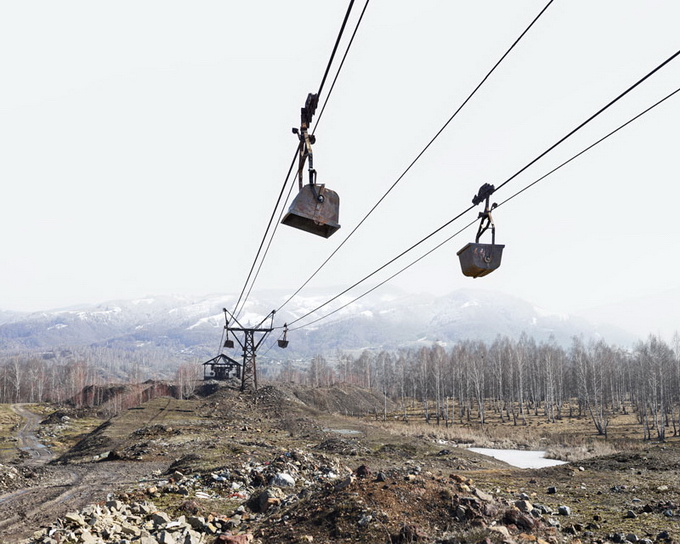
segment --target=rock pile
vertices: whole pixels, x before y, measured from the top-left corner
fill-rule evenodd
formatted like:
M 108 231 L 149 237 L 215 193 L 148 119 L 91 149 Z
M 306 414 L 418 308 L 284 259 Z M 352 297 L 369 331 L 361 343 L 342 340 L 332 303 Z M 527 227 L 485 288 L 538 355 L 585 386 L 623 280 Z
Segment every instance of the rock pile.
M 9 492 L 27 486 L 27 478 L 33 477 L 34 473 L 29 469 L 25 467 L 19 468 L 12 466 L 0 464 L 0 491 L 5 492 Z
M 113 542 L 124 544 L 130 543 L 147 544 L 200 544 L 219 542 L 230 544 L 247 543 L 253 540 L 252 535 L 246 533 L 238 535 L 232 533 L 224 520 L 194 516 L 180 516 L 175 519 L 157 509 L 153 503 L 145 501 L 128 504 L 114 499 L 103 504 L 91 505 L 78 512 L 68 513 L 54 524 L 35 533 L 28 543 L 53 544 L 63 543 L 84 544 L 103 544 Z
M 232 465 L 207 474 L 197 475 L 177 482 L 179 486 L 202 487 L 202 491 L 217 494 L 221 496 L 245 501 L 259 496 L 264 488 L 270 487 L 294 489 L 296 486 L 306 488 L 319 483 L 332 482 L 353 472 L 350 468 L 341 464 L 338 460 L 322 454 L 317 454 L 295 450 L 282 453 L 269 461 L 261 462 L 249 461 L 236 465 Z
M 151 544 L 200 544 L 216 542 L 237 544 L 251 542 L 253 538 L 247 528 L 250 523 L 261 520 L 265 513 L 274 507 L 279 508 L 296 502 L 312 488 L 345 477 L 353 471 L 328 457 L 295 450 L 284 453 L 265 463 L 249 462 L 205 474 L 186 475 L 175 470 L 162 479 L 159 473 L 153 484 L 145 486 L 140 493 L 146 497 L 160 497 L 166 494 L 175 494 L 187 497 L 180 508 L 188 514 L 174 518 L 156 508 L 152 502 L 142 499 L 130 503 L 112 500 L 103 504 L 91 505 L 79 512 L 69 513 L 54 524 L 35 533 L 29 543 L 42 544 L 72 543 L 77 544 L 100 544 L 109 542 Z M 237 505 L 231 515 L 219 516 L 214 515 L 200 516 L 200 501 L 225 498 L 232 500 Z

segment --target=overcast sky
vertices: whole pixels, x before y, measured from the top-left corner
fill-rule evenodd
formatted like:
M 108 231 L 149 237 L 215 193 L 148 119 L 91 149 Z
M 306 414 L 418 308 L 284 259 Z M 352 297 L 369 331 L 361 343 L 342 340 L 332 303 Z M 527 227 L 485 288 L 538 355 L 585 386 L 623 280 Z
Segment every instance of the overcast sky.
M 193 295 L 241 291 L 298 142 L 292 132 L 307 94 L 317 90 L 348 3 L 344 1 L 262 1 L 244 2 L 4 2 L 0 4 L 0 176 L 3 186 L 0 264 L 0 309 L 31 311 L 123 298 L 172 293 Z M 392 282 L 408 291 L 444 294 L 467 286 L 514 294 L 550 311 L 586 315 L 669 336 L 680 324 L 680 254 L 677 234 L 679 94 L 494 212 L 498 242 L 506 245 L 501 269 L 476 281 L 461 275 L 456 252 L 476 235 L 468 229 Z M 483 183 L 499 185 L 679 49 L 680 4 L 675 0 L 556 0 L 439 138 L 310 286 L 346 288 L 464 210 Z M 279 228 L 252 294 L 271 288 L 296 289 L 347 235 L 429 141 L 544 6 L 545 1 L 372 0 L 316 132 L 314 159 L 319 181 L 340 194 L 340 230 L 328 240 L 286 227 Z M 494 195 L 499 203 L 680 86 L 680 57 Z M 475 218 L 476 209 L 373 280 L 380 281 Z M 347 38 L 364 2 L 357 0 Z

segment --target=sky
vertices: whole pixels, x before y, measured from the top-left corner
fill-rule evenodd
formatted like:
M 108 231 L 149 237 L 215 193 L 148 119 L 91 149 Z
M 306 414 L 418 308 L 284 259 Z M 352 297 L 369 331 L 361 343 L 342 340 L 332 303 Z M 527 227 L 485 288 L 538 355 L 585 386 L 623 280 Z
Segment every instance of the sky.
M 31 311 L 162 294 L 240 293 L 296 151 L 300 109 L 308 93 L 318 90 L 348 2 L 263 0 L 250 2 L 5 2 L 0 5 L 0 176 L 4 189 L 0 219 L 0 310 Z M 494 211 L 497 242 L 505 245 L 501 269 L 476 280 L 462 276 L 456 252 L 476 236 L 473 226 L 389 282 L 407 291 L 443 294 L 470 287 L 512 294 L 553 312 L 577 314 L 668 337 L 680 326 L 680 254 L 677 237 L 679 94 Z M 502 184 L 597 111 L 680 49 L 677 31 L 680 6 L 675 0 L 556 0 L 424 154 L 308 286 L 344 290 L 467 209 L 482 183 Z M 347 236 L 417 156 L 547 3 L 542 1 L 371 0 L 331 95 L 329 79 L 320 98 L 328 102 L 315 130 L 314 161 L 319 181 L 339 194 L 341 229 L 328 240 L 281 225 L 277 230 L 252 292 L 297 289 Z M 498 204 L 680 87 L 680 57 L 676 59 L 494 194 Z M 470 223 L 481 209 L 472 211 L 351 292 L 358 296 Z M 356 0 L 340 49 L 342 54 L 364 3 Z

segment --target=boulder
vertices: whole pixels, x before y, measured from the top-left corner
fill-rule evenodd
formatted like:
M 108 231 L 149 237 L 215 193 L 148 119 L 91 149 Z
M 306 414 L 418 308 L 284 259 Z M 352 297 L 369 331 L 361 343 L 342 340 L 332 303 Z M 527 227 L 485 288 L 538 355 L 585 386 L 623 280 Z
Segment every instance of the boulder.
M 274 475 L 271 479 L 269 483 L 271 486 L 280 487 L 295 487 L 295 480 L 292 475 L 282 472 L 283 473 L 278 473 Z
M 522 512 L 525 513 L 529 513 L 534 508 L 532 504 L 527 500 L 526 499 L 522 499 L 522 500 L 515 501 L 514 505 Z

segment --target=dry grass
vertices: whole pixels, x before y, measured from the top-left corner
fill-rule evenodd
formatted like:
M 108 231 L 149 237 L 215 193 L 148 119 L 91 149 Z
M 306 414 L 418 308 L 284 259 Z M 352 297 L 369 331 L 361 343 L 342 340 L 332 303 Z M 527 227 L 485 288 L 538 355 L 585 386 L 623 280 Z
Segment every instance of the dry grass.
M 13 457 L 17 452 L 15 438 L 17 425 L 21 422 L 21 417 L 11 410 L 11 405 L 7 404 L 0 404 L 0 461 L 7 461 Z
M 554 445 L 547 448 L 545 457 L 570 462 L 576 462 L 593 457 L 597 457 L 614 454 L 622 450 L 619 445 L 615 445 L 609 442 L 598 441 L 594 441 L 589 444 L 585 444 L 578 446 L 559 446 Z M 626 451 L 630 451 L 631 448 L 626 448 Z
M 490 426 L 478 427 L 458 425 L 449 426 L 432 424 L 421 422 L 386 421 L 373 423 L 390 433 L 399 436 L 409 436 L 447 443 L 468 446 L 502 448 L 519 448 L 530 449 L 539 446 L 541 439 L 529 428 L 516 428 L 509 432 L 507 428 Z
M 374 423 L 393 435 L 417 437 L 443 443 L 452 443 L 468 446 L 508 449 L 523 449 L 546 450 L 548 457 L 568 461 L 578 461 L 592 457 L 612 454 L 622 451 L 635 451 L 644 447 L 642 431 L 633 413 L 613 414 L 610 421 L 607 438 L 598 434 L 591 419 L 584 415 L 578 415 L 575 408 L 570 414 L 568 404 L 564 409 L 562 419 L 549 421 L 541 410 L 528 412 L 514 421 L 491 410 L 487 410 L 484 424 L 480 424 L 477 414 L 473 412 L 469 418 L 457 420 L 455 424 L 447 426 L 442 419 L 438 424 L 432 417 L 427 424 L 421 407 L 413 402 L 404 421 L 404 410 L 389 416 L 387 420 Z

